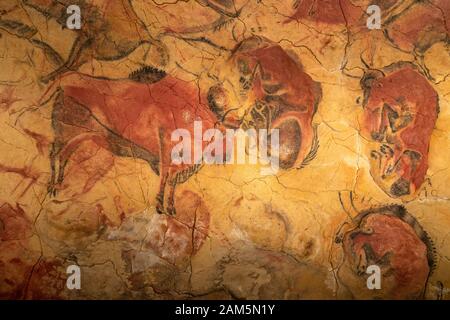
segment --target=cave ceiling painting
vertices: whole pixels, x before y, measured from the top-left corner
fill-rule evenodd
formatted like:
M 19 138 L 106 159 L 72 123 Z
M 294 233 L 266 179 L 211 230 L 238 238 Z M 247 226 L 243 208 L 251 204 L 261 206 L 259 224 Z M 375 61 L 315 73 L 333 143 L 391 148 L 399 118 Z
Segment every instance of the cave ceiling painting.
M 449 38 L 450 0 L 373 0 L 298 0 L 294 1 L 236 0 L 151 1 L 143 0 L 8 0 L 0 2 L 0 299 L 192 299 L 450 299 L 449 199 L 450 45 Z M 67 270 L 75 266 L 80 271 L 81 287 L 69 287 Z M 240 132 L 246 134 L 242 145 L 235 141 Z M 380 12 L 378 28 L 372 17 Z

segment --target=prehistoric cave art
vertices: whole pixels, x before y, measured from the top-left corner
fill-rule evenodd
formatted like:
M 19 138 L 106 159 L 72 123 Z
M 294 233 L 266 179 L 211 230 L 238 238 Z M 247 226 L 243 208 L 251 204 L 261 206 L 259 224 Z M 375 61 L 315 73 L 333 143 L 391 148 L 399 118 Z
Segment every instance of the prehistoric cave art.
M 55 84 L 54 102 L 52 114 L 52 126 L 55 136 L 50 153 L 51 175 L 48 191 L 51 195 L 55 196 L 64 179 L 64 171 L 72 153 L 84 141 L 89 140 L 119 156 L 139 158 L 147 162 L 152 169 L 160 178 L 160 188 L 157 198 L 157 212 L 162 213 L 175 214 L 174 195 L 176 185 L 185 181 L 201 168 L 202 162 L 181 163 L 174 165 L 172 155 L 175 143 L 172 139 L 172 133 L 177 129 L 190 130 L 193 135 L 195 130 L 191 123 L 199 120 L 202 125 L 201 130 L 213 129 L 219 121 L 206 106 L 202 105 L 195 87 L 153 68 L 144 68 L 131 74 L 130 79 L 120 80 L 110 80 L 91 77 L 78 73 L 65 73 Z M 166 185 L 170 187 L 166 198 Z M 167 207 L 163 207 L 166 199 Z M 202 138 L 201 143 L 206 143 Z
M 24 211 L 18 203 L 14 207 L 4 202 L 0 207 L 0 247 L 1 251 L 0 256 L 0 278 L 2 284 L 0 288 L 0 299 L 57 299 L 64 288 L 64 280 L 65 278 L 63 265 L 61 259 L 57 258 L 45 258 L 39 259 L 40 253 L 39 248 L 33 244 L 33 238 L 32 223 L 26 215 Z
M 228 0 L 152 1 L 142 0 L 5 0 L 0 3 L 0 299 L 450 299 L 450 260 L 449 151 L 450 99 L 449 0 L 328 0 L 324 1 Z M 258 154 L 259 164 L 229 162 L 236 132 L 265 132 L 265 153 L 280 164 L 269 176 L 261 173 L 263 153 Z M 80 8 L 80 29 L 67 27 L 71 4 Z M 379 28 L 368 28 L 369 6 L 377 6 L 381 14 Z M 66 284 L 72 266 L 80 268 L 81 285 L 77 289 Z M 244 143 L 244 154 L 250 158 L 253 146 Z M 207 155 L 219 161 L 203 161 Z
M 299 0 L 294 2 L 293 6 L 294 12 L 289 18 L 288 22 L 305 19 L 311 22 L 333 24 L 346 24 L 347 20 L 352 27 L 361 17 L 363 13 L 362 9 L 354 4 L 349 0 L 339 1 L 341 0 L 330 0 L 321 2 L 314 0 Z
M 439 112 L 439 100 L 436 92 L 425 77 L 416 70 L 413 65 L 406 63 L 398 63 L 386 68 L 385 72 L 381 71 L 368 72 L 361 81 L 364 92 L 364 113 L 361 130 L 368 140 L 373 140 L 375 147 L 370 151 L 371 165 L 371 174 L 380 187 L 392 197 L 402 197 L 414 195 L 420 188 L 424 181 L 428 168 L 428 157 L 430 140 Z
M 3 19 L 0 25 L 5 31 L 16 35 L 29 41 L 37 47 L 42 49 L 55 66 L 55 70 L 42 77 L 41 81 L 48 82 L 63 72 L 77 69 L 82 65 L 94 59 L 101 60 L 116 60 L 125 57 L 142 45 L 148 45 L 146 53 L 153 56 L 155 63 L 164 65 L 168 59 L 167 53 L 162 43 L 154 39 L 134 10 L 130 0 L 110 1 L 94 1 L 78 0 L 74 1 L 66 0 L 62 1 L 50 0 L 23 0 L 23 5 L 41 14 L 49 19 L 54 20 L 63 28 L 67 28 L 67 8 L 71 5 L 76 5 L 83 13 L 83 22 L 80 29 L 76 34 L 76 38 L 71 47 L 69 56 L 65 59 L 47 43 L 43 40 L 37 29 L 31 25 L 24 24 L 19 21 Z
M 442 0 L 434 0 L 430 1 L 411 1 L 401 15 L 391 17 L 387 24 L 386 31 L 386 37 L 396 46 L 400 49 L 406 51 L 415 51 L 421 55 L 435 43 L 443 41 L 449 41 L 449 29 L 450 23 L 448 20 L 450 13 L 450 5 L 448 1 Z
M 352 0 L 327 0 L 323 1 L 311 0 L 296 0 L 293 5 L 291 14 L 285 23 L 292 23 L 296 21 L 304 21 L 308 23 L 319 24 L 324 24 L 335 27 L 345 27 L 354 32 L 360 32 L 367 31 L 367 14 L 368 4 L 366 1 Z M 383 19 L 388 19 L 392 16 L 399 10 L 403 10 L 409 6 L 408 1 L 392 0 L 375 0 L 370 2 L 370 5 L 375 5 L 383 11 Z
M 208 100 L 212 110 L 227 123 L 234 124 L 238 123 L 243 129 L 253 128 L 258 129 L 278 129 L 280 137 L 280 167 L 284 169 L 299 168 L 305 165 L 313 159 L 319 146 L 317 133 L 314 129 L 312 123 L 313 116 L 317 110 L 322 94 L 320 84 L 314 81 L 303 69 L 297 56 L 291 56 L 280 46 L 264 37 L 251 37 L 239 43 L 234 49 L 222 76 L 225 80 L 209 89 Z
M 90 140 L 120 156 L 144 159 L 161 179 L 157 202 L 157 212 L 175 214 L 174 199 L 175 186 L 185 181 L 199 170 L 202 165 L 200 161 L 176 163 L 180 168 L 174 166 L 173 152 L 174 148 L 173 131 L 188 128 L 195 137 L 195 128 L 189 124 L 199 120 L 204 131 L 213 128 L 220 122 L 231 123 L 224 118 L 228 106 L 220 104 L 219 98 L 226 102 L 228 97 L 222 97 L 225 89 L 215 86 L 209 90 L 208 101 L 217 118 L 202 103 L 202 93 L 196 93 L 195 88 L 151 67 L 133 72 L 128 79 L 109 80 L 85 76 L 79 73 L 67 73 L 59 78 L 42 99 L 46 101 L 54 97 L 52 121 L 55 137 L 50 150 L 51 178 L 48 189 L 50 195 L 55 196 L 64 179 L 64 171 L 71 155 L 81 142 Z M 321 89 L 282 48 L 263 38 L 251 38 L 240 43 L 230 59 L 238 66 L 240 98 L 252 99 L 251 110 L 245 110 L 243 118 L 237 120 L 242 128 L 277 129 L 281 131 L 281 168 L 300 167 L 311 161 L 317 151 L 318 143 L 311 122 L 321 97 Z M 167 201 L 167 210 L 163 207 L 167 182 L 170 188 Z M 205 138 L 201 136 L 201 143 L 205 145 Z M 274 58 L 278 64 L 269 64 Z M 223 153 L 222 158 L 226 158 L 226 149 Z M 198 142 L 190 140 L 190 145 Z
M 410 215 L 404 207 L 399 205 L 389 205 L 363 211 L 353 218 L 351 222 L 343 226 L 336 237 L 336 242 L 341 243 L 344 251 L 343 261 L 339 267 L 338 273 L 342 276 L 340 280 L 355 298 L 365 299 L 372 298 L 397 299 L 417 299 L 423 297 L 428 280 L 434 267 L 436 259 L 434 245 L 429 237 L 414 217 Z M 361 288 L 367 287 L 368 267 L 374 265 L 381 269 L 383 284 L 378 290 L 361 290 Z

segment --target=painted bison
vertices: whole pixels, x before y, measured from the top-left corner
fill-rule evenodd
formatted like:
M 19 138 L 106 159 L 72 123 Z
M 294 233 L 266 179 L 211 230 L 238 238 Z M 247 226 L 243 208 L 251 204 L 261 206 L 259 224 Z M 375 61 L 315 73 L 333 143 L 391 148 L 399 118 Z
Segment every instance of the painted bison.
M 395 205 L 389 205 L 367 210 L 359 213 L 345 229 L 340 231 L 335 241 L 342 244 L 344 253 L 343 262 L 340 266 L 338 273 L 339 278 L 351 292 L 355 298 L 364 299 L 376 298 L 380 299 L 415 299 L 422 298 L 425 292 L 428 279 L 435 265 L 436 260 L 434 246 L 428 235 L 417 221 L 403 206 Z M 374 265 L 380 269 L 380 281 L 378 290 L 368 290 L 367 282 L 371 282 L 369 278 Z
M 414 65 L 407 63 L 398 63 L 385 69 L 385 71 L 369 72 L 364 76 L 361 82 L 364 92 L 364 109 L 361 132 L 365 138 L 371 142 L 372 147 L 370 151 L 370 167 L 371 175 L 384 192 L 393 197 L 404 197 L 413 196 L 424 182 L 428 167 L 428 156 L 431 136 L 439 113 L 438 95 L 425 77 L 415 69 Z
M 232 125 L 240 125 L 245 131 L 249 128 L 262 129 L 279 129 L 280 156 L 280 168 L 285 169 L 302 167 L 314 158 L 318 147 L 318 140 L 316 132 L 312 124 L 312 120 L 322 96 L 321 86 L 310 77 L 303 69 L 295 54 L 289 54 L 279 45 L 263 37 L 255 36 L 240 42 L 233 51 L 226 66 L 222 68 L 219 83 L 211 88 L 208 95 L 210 107 L 224 123 Z
M 112 80 L 93 77 L 74 72 L 63 75 L 51 87 L 56 88 L 52 116 L 52 125 L 55 135 L 50 152 L 51 177 L 47 192 L 55 196 L 64 178 L 64 170 L 72 154 L 85 141 L 91 141 L 119 156 L 137 158 L 148 162 L 153 171 L 160 176 L 160 188 L 157 198 L 156 210 L 160 213 L 175 214 L 174 199 L 175 185 L 184 182 L 201 168 L 202 162 L 172 164 L 172 151 L 177 142 L 172 141 L 171 136 L 173 131 L 180 128 L 193 132 L 193 122 L 201 121 L 203 131 L 220 126 L 217 117 L 206 105 L 202 104 L 197 87 L 191 83 L 180 80 L 153 68 L 147 67 L 131 74 L 129 79 Z M 167 184 L 169 188 L 167 198 L 165 192 Z M 204 145 L 205 141 L 199 142 Z

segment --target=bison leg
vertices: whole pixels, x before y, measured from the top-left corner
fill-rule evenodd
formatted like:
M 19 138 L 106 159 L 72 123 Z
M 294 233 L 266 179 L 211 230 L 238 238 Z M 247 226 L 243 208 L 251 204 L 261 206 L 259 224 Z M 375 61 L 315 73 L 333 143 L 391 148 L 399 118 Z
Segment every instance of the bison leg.
M 56 196 L 59 187 L 62 183 L 64 178 L 64 171 L 70 157 L 70 156 L 79 145 L 82 140 L 78 139 L 73 140 L 68 142 L 64 142 L 57 140 L 53 143 L 51 149 L 50 154 L 51 176 L 50 181 L 48 187 L 48 193 L 52 196 Z M 55 169 L 58 165 L 58 170 Z
M 52 148 L 50 154 L 51 173 L 51 177 L 48 189 L 50 195 L 56 196 L 58 189 L 61 185 L 64 179 L 64 174 L 65 168 L 71 156 L 81 144 L 85 141 L 91 140 L 98 145 L 104 147 L 107 143 L 105 138 L 95 133 L 94 134 L 88 133 L 83 133 L 68 141 L 57 140 L 52 144 Z M 58 170 L 56 170 L 56 165 L 58 162 Z
M 170 153 L 167 152 L 165 144 L 165 141 L 170 141 L 170 136 L 165 136 L 163 129 L 159 129 L 159 138 L 160 154 L 161 160 L 159 164 L 160 180 L 160 189 L 156 199 L 157 202 L 156 209 L 159 214 L 165 213 L 169 215 L 175 215 L 176 213 L 174 201 L 174 196 L 176 184 L 180 182 L 178 178 L 178 174 L 174 174 L 174 168 L 170 168 L 171 158 Z M 168 183 L 169 188 L 168 192 L 168 196 L 166 196 L 166 187 Z
M 57 169 L 56 171 L 57 160 L 59 160 L 59 155 L 61 151 L 64 147 L 64 142 L 61 141 L 61 133 L 62 129 L 60 125 L 58 117 L 60 110 L 64 110 L 64 94 L 62 90 L 58 90 L 55 100 L 53 108 L 52 117 L 52 126 L 55 133 L 55 139 L 51 146 L 49 157 L 50 158 L 51 176 L 47 189 L 49 196 L 55 196 L 57 191 L 56 188 L 56 183 Z
M 169 174 L 169 170 L 168 165 L 171 161 L 165 158 L 165 148 L 164 144 L 165 138 L 163 129 L 159 128 L 158 137 L 159 137 L 160 155 L 161 160 L 159 164 L 160 168 L 159 167 L 160 179 L 160 188 L 158 193 L 156 197 L 156 211 L 160 214 L 166 213 L 164 205 L 165 196 L 165 192 L 167 181 Z
M 168 203 L 167 208 L 167 213 L 170 215 L 175 215 L 176 213 L 175 205 L 174 201 L 174 197 L 176 185 L 176 182 L 170 181 L 169 184 L 169 190 L 167 202 Z
M 49 157 L 50 157 L 51 176 L 50 179 L 47 189 L 49 195 L 51 196 L 55 196 L 56 194 L 56 174 L 57 176 L 56 168 L 56 164 L 57 160 L 59 157 L 58 156 L 61 150 L 61 145 L 59 142 L 55 142 L 53 143 L 52 143 Z M 58 176 L 59 178 L 59 173 Z
M 63 181 L 64 177 L 64 170 L 70 157 L 73 153 L 84 141 L 91 140 L 101 146 L 105 147 L 106 145 L 104 134 L 104 128 L 98 125 L 92 117 L 89 110 L 78 103 L 70 97 L 64 97 L 64 90 L 58 89 L 58 91 L 53 108 L 52 117 L 52 126 L 55 136 L 54 141 L 51 147 L 50 154 L 51 177 L 48 187 L 48 192 L 51 196 L 55 196 L 59 187 Z
M 160 214 L 166 213 L 165 212 L 164 204 L 165 194 L 165 190 L 168 174 L 167 172 L 161 172 L 160 187 L 160 189 L 156 197 L 156 211 Z

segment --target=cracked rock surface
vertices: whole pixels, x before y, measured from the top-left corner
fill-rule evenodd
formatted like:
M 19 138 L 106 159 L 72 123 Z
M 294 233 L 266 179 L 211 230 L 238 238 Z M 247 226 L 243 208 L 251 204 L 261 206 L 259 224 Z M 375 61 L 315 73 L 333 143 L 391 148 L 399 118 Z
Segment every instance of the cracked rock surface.
M 448 0 L 405 0 L 371 1 L 362 0 L 292 1 L 261 0 L 117 1 L 110 7 L 107 0 L 1 0 L 0 9 L 0 299 L 450 299 L 450 36 L 450 8 Z M 204 122 L 203 132 L 209 128 L 280 129 L 280 170 L 274 175 L 261 175 L 261 164 L 171 165 L 172 131 L 184 127 L 191 132 L 195 120 Z M 79 31 L 66 28 L 67 5 L 79 5 L 83 22 Z M 381 29 L 367 29 L 367 6 L 374 4 L 381 8 Z M 80 266 L 81 289 L 70 289 L 66 286 L 68 266 Z M 367 266 L 377 265 L 381 273 L 381 289 L 369 291 Z

